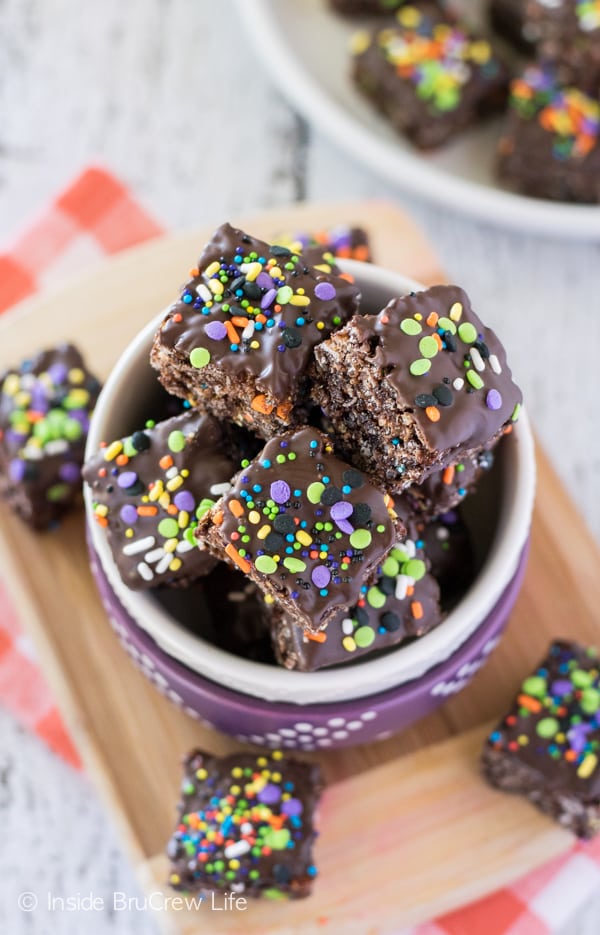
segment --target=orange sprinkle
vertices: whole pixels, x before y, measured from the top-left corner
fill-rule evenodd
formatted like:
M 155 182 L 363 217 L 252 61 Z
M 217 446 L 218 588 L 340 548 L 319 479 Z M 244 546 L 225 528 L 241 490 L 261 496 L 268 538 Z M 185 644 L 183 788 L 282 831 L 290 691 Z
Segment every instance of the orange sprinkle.
M 388 324 L 389 322 L 389 317 L 386 315 L 382 315 L 380 319 L 382 324 Z
M 171 503 L 167 508 L 167 512 L 171 515 L 177 515 L 179 511 L 175 504 Z
M 213 515 L 212 520 L 214 525 L 218 526 L 222 525 L 224 518 L 223 511 L 219 510 Z
M 280 312 L 281 310 L 281 305 L 277 304 L 275 304 L 274 307 L 274 311 L 276 312 Z
M 426 324 L 430 327 L 434 327 L 437 323 L 439 315 L 433 310 L 428 316 L 426 320 Z
M 340 274 L 339 273 L 339 278 L 343 279 L 348 282 L 350 283 L 354 283 L 354 278 L 351 274 L 344 272 Z
M 232 344 L 240 344 L 240 338 L 238 334 L 230 320 L 226 320 L 224 323 L 227 331 L 228 338 Z
M 173 459 L 171 455 L 165 455 L 159 460 L 159 465 L 161 469 L 166 470 L 173 466 Z
M 265 394 L 257 394 L 251 402 L 251 408 L 257 411 L 267 415 L 273 411 L 274 405 L 268 402 Z
M 129 461 L 129 457 L 126 454 L 122 453 L 114 460 L 116 460 L 116 464 L 121 467 L 127 465 Z
M 28 421 L 33 424 L 41 421 L 44 417 L 43 413 L 39 412 L 35 410 L 28 410 L 26 414 Z
M 95 518 L 98 524 L 103 527 L 107 527 L 108 525 L 108 519 L 105 517 L 101 517 L 103 516 L 96 515 Z
M 425 408 L 425 412 L 430 421 L 435 422 L 439 421 L 440 417 L 440 413 L 437 407 L 433 406 L 429 406 Z
M 172 318 L 173 322 L 177 323 L 181 323 L 182 319 L 183 321 L 183 317 L 180 313 L 176 312 L 178 313 L 174 313 Z
M 199 270 L 197 267 L 193 267 L 189 272 L 190 277 L 195 277 L 199 275 Z
M 304 637 L 308 639 L 319 643 L 323 643 L 326 641 L 327 637 L 326 633 L 322 631 L 315 633 L 308 630 L 304 630 Z
M 540 701 L 528 695 L 520 694 L 517 699 L 517 701 L 520 706 L 533 713 L 539 712 L 542 708 L 542 705 Z
M 244 328 L 248 325 L 249 321 L 248 317 L 238 316 L 232 316 L 231 321 L 235 326 L 239 327 Z
M 228 503 L 228 507 L 230 511 L 234 516 L 238 518 L 244 515 L 244 508 L 240 501 L 235 499 L 231 499 Z
M 355 259 L 364 262 L 368 261 L 369 257 L 369 249 L 367 245 L 359 245 L 354 248 L 353 255 Z
M 414 586 L 412 585 L 407 585 L 406 593 L 409 597 L 413 595 L 414 593 Z
M 98 472 L 98 476 L 102 478 L 106 477 L 107 473 L 106 469 L 105 467 L 101 467 Z
M 566 760 L 571 762 L 577 759 L 577 753 L 573 750 L 569 750 L 564 753 L 564 756 Z
M 262 313 L 255 315 L 255 321 L 259 322 L 264 324 L 267 321 L 267 317 Z
M 506 435 L 510 434 L 513 430 L 513 426 L 511 425 L 509 425 L 505 427 L 503 431 L 503 434 Z
M 229 544 L 225 547 L 225 551 L 228 556 L 240 569 L 240 570 L 246 574 L 250 571 L 251 566 L 239 553 L 233 545 Z
M 441 336 L 436 331 L 432 336 L 436 342 L 438 346 L 439 351 L 443 350 L 443 346 Z
M 411 611 L 414 619 L 421 619 L 423 616 L 423 608 L 421 602 L 417 601 L 413 601 L 411 604 Z
M 137 511 L 138 515 L 143 516 L 148 516 L 146 517 L 155 516 L 158 512 L 157 507 L 153 506 L 138 506 Z
M 444 471 L 442 477 L 444 484 L 449 485 L 453 482 L 455 474 L 455 466 L 448 466 Z
M 342 245 L 336 250 L 336 255 L 340 258 L 349 258 L 351 253 L 349 245 Z

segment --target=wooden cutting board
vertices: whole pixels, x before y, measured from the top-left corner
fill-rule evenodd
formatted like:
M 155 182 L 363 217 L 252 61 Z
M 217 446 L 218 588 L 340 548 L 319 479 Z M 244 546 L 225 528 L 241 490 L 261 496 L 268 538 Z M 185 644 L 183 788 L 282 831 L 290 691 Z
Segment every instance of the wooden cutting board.
M 539 484 L 528 573 L 505 639 L 467 689 L 417 725 L 385 742 L 317 755 L 329 784 L 322 803 L 317 857 L 320 873 L 312 898 L 290 904 L 254 903 L 243 913 L 199 909 L 156 913 L 158 923 L 175 935 L 245 931 L 246 935 L 285 933 L 384 933 L 436 916 L 506 884 L 572 846 L 572 837 L 519 799 L 492 791 L 478 777 L 477 760 L 487 723 L 503 712 L 523 675 L 538 661 L 553 636 L 573 636 L 587 642 L 600 642 L 600 554 L 544 455 L 538 452 Z M 164 885 L 168 868 L 162 852 L 173 828 L 182 755 L 195 744 L 220 754 L 241 745 L 192 721 L 174 707 L 134 668 L 108 625 L 88 570 L 82 514 L 72 516 L 55 532 L 35 536 L 2 507 L 0 511 L 0 559 L 4 576 L 88 770 L 120 827 L 143 883 L 153 892 Z M 0 321 L 0 367 L 63 338 L 80 345 L 100 376 L 105 376 L 130 338 L 172 298 L 211 231 L 203 230 L 161 239 L 118 256 L 76 283 L 29 301 Z M 265 240 L 281 230 L 317 230 L 336 223 L 360 223 L 369 229 L 377 262 L 429 284 L 444 280 L 431 249 L 409 219 L 385 203 L 371 202 L 347 205 L 303 205 L 255 219 L 234 219 Z

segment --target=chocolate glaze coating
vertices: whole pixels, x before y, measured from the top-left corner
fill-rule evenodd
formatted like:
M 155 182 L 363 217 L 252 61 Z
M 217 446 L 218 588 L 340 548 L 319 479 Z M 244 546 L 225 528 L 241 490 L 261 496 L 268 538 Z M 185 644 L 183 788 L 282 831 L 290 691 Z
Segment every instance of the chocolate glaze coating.
M 480 476 L 492 467 L 494 460 L 494 452 L 490 449 L 485 449 L 473 456 L 462 460 L 430 475 L 419 485 L 414 485 L 406 490 L 406 495 L 414 511 L 427 519 L 431 519 L 456 507 L 467 495 L 473 491 Z
M 272 439 L 252 463 L 242 469 L 232 481 L 232 488 L 200 522 L 195 532 L 196 537 L 219 557 L 231 560 L 270 596 L 279 602 L 300 625 L 311 630 L 320 630 L 342 609 L 352 606 L 360 597 L 361 589 L 404 528 L 393 512 L 391 501 L 359 472 L 333 455 L 330 440 L 314 429 L 304 428 Z
M 63 344 L 54 348 L 42 351 L 16 368 L 4 371 L 0 376 L 0 494 L 29 525 L 36 529 L 43 529 L 56 520 L 81 498 L 81 470 L 90 418 L 100 389 L 100 383 L 88 370 L 80 352 L 73 345 Z
M 438 286 L 393 300 L 377 315 L 357 316 L 315 350 L 316 366 L 313 394 L 316 403 L 325 410 L 339 439 L 339 450 L 383 486 L 394 491 L 422 481 L 432 472 L 473 456 L 494 441 L 518 414 L 523 395 L 512 380 L 504 348 L 492 330 L 484 326 L 472 308 L 467 294 L 457 286 Z
M 572 642 L 556 641 L 535 671 L 522 683 L 520 692 L 508 713 L 488 738 L 482 756 L 483 773 L 490 782 L 508 791 L 519 792 L 582 837 L 590 837 L 600 831 L 600 665 L 597 652 Z
M 208 509 L 219 497 L 234 471 L 234 462 L 228 453 L 220 424 L 212 417 L 193 412 L 186 413 L 136 432 L 126 438 L 109 444 L 85 464 L 83 477 L 93 490 L 95 518 L 107 530 L 108 538 L 119 572 L 125 584 L 134 589 L 153 588 L 164 584 L 185 583 L 209 572 L 215 565 L 215 558 L 198 548 L 192 533 L 197 521 L 196 511 Z
M 459 509 L 452 509 L 428 521 L 414 517 L 410 527 L 411 534 L 423 540 L 425 552 L 430 563 L 430 572 L 439 584 L 441 595 L 441 605 L 444 611 L 449 611 L 462 597 L 473 581 L 475 570 L 474 550 L 469 530 L 462 518 Z
M 169 391 L 184 396 L 203 410 L 254 427 L 264 438 L 303 419 L 307 370 L 315 346 L 357 310 L 359 292 L 347 279 L 309 267 L 301 256 L 284 247 L 272 246 L 224 223 L 203 250 L 191 280 L 183 288 L 180 300 L 173 305 L 156 335 L 151 360 L 160 373 L 160 379 Z
M 316 872 L 312 857 L 312 847 L 317 834 L 313 824 L 322 785 L 319 766 L 289 759 L 278 751 L 259 754 L 237 753 L 219 759 L 201 750 L 192 750 L 185 759 L 177 827 L 166 849 L 170 864 L 169 884 L 175 889 L 191 892 L 230 891 L 242 896 L 269 898 L 301 898 L 309 895 Z M 206 832 L 215 832 L 212 841 L 207 840 Z M 220 807 L 227 806 L 232 819 Z

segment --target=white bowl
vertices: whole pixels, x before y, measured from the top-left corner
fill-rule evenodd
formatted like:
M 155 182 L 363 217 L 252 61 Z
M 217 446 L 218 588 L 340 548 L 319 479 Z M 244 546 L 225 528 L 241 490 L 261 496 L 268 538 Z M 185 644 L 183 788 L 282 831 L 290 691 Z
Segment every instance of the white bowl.
M 439 627 L 412 643 L 374 659 L 369 658 L 334 669 L 304 673 L 246 660 L 220 649 L 189 631 L 163 608 L 151 593 L 131 590 L 121 580 L 104 532 L 93 519 L 92 496 L 88 487 L 85 493 L 87 518 L 92 544 L 116 597 L 137 624 L 149 634 L 167 654 L 212 681 L 262 699 L 309 704 L 365 697 L 415 679 L 453 655 L 484 621 L 515 574 L 529 531 L 535 490 L 535 465 L 533 440 L 526 412 L 522 412 L 513 432 L 503 441 L 503 453 L 490 473 L 490 482 L 471 498 L 473 530 L 481 566 L 471 588 Z M 164 310 L 129 344 L 115 366 L 99 398 L 89 434 L 86 457 L 96 453 L 101 442 L 125 436 L 140 426 L 141 410 L 156 392 L 157 378 L 148 361 L 153 336 L 164 315 Z M 340 264 L 354 276 L 362 291 L 362 310 L 379 311 L 392 297 L 425 287 L 406 277 L 368 264 L 346 261 Z

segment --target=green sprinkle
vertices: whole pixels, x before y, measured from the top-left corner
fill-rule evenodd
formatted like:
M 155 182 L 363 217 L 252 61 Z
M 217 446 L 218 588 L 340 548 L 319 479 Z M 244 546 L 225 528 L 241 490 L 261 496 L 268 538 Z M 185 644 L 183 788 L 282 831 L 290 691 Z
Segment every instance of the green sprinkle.
M 367 591 L 367 601 L 369 605 L 375 609 L 379 609 L 385 605 L 386 601 L 386 595 L 374 585 Z
M 306 563 L 302 560 L 290 556 L 286 556 L 283 561 L 283 564 L 290 572 L 295 573 L 303 572 L 306 568 Z
M 365 648 L 371 645 L 375 639 L 375 631 L 369 626 L 362 626 L 355 631 L 353 635 L 355 641 L 358 647 Z
M 511 418 L 511 422 L 516 422 L 518 419 L 520 414 L 521 408 L 521 404 L 517 403 L 514 408 Z
M 351 545 L 354 549 L 361 550 L 366 548 L 371 544 L 372 536 L 368 530 L 362 529 L 355 530 L 350 536 L 349 539 Z
M 57 484 L 52 486 L 47 490 L 46 495 L 47 499 L 51 502 L 57 502 L 66 498 L 70 493 L 70 489 L 69 484 Z
M 166 517 L 159 522 L 157 530 L 160 535 L 167 539 L 177 537 L 179 532 L 179 527 L 177 521 L 171 517 Z
M 526 678 L 522 684 L 522 691 L 527 694 L 535 698 L 544 698 L 547 693 L 547 684 L 546 679 L 540 676 L 531 676 Z
M 269 888 L 261 891 L 261 898 L 273 901 L 286 901 L 290 898 L 288 895 L 280 890 L 273 888 Z M 260 849 L 258 852 L 258 856 L 260 856 Z
M 83 426 L 75 419 L 70 418 L 66 420 L 63 431 L 65 438 L 69 441 L 77 441 L 83 435 Z
M 412 336 L 416 336 L 422 332 L 422 327 L 415 319 L 411 318 L 407 318 L 402 321 L 400 325 L 400 329 L 406 334 Z
M 463 322 L 458 327 L 458 337 L 466 344 L 473 344 L 477 339 L 477 331 L 474 325 L 469 322 Z
M 434 337 L 430 336 L 424 336 L 419 342 L 419 351 L 424 358 L 434 358 L 437 354 L 439 350 L 438 344 Z
M 255 562 L 255 566 L 258 571 L 264 574 L 273 574 L 277 569 L 277 564 L 271 556 L 267 555 L 257 556 Z
M 456 326 L 454 322 L 450 319 L 446 317 L 439 318 L 437 323 L 439 328 L 452 334 L 456 334 Z
M 555 736 L 555 735 L 560 729 L 560 725 L 558 720 L 551 717 L 540 719 L 536 727 L 536 731 L 539 736 L 545 739 L 549 739 Z
M 466 379 L 474 389 L 480 389 L 484 387 L 484 383 L 482 379 L 476 371 L 472 369 L 469 369 L 466 374 Z
M 200 502 L 199 506 L 197 507 L 196 514 L 196 519 L 202 519 L 206 514 L 214 506 L 216 501 L 208 498 L 203 498 Z
M 403 569 L 403 573 L 411 577 L 416 581 L 417 581 L 423 578 L 426 572 L 426 567 L 424 561 L 417 559 L 410 559 L 405 565 Z
M 184 433 L 179 430 L 175 430 L 170 433 L 167 440 L 168 448 L 175 453 L 181 452 L 185 448 L 186 440 Z
M 270 828 L 264 836 L 264 844 L 274 850 L 281 850 L 286 849 L 288 844 L 291 839 L 290 831 L 284 828 L 277 830 Z
M 410 373 L 415 376 L 425 375 L 431 368 L 431 364 L 430 360 L 425 359 L 421 358 L 414 361 L 410 364 L 409 369 Z
M 320 482 L 313 482 L 308 486 L 307 491 L 307 497 L 309 501 L 313 504 L 319 504 L 322 494 L 325 489 L 325 485 Z
M 393 556 L 388 556 L 384 562 L 382 567 L 382 571 L 385 576 L 390 577 L 396 577 L 400 572 L 400 566 L 397 560 Z
M 574 669 L 569 675 L 570 679 L 576 688 L 584 689 L 592 685 L 593 681 L 593 676 L 588 671 L 581 669 Z
M 594 714 L 600 709 L 600 691 L 593 688 L 587 688 L 583 690 L 581 698 L 581 707 L 584 712 L 589 715 Z
M 200 369 L 206 366 L 210 361 L 211 357 L 210 352 L 205 348 L 200 347 L 192 349 L 189 359 L 193 367 Z
M 288 304 L 293 295 L 293 291 L 291 287 L 286 285 L 279 288 L 277 292 L 277 296 L 276 299 L 279 304 Z

